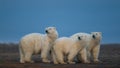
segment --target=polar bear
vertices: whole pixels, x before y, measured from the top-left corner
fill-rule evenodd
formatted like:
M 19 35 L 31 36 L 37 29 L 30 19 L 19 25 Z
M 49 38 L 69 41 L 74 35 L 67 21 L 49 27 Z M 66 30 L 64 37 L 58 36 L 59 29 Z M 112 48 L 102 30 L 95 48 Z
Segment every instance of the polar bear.
M 88 44 L 88 42 L 90 38 L 90 34 L 82 32 L 80 33 L 76 33 L 71 36 L 70 37 L 74 39 L 78 37 L 79 36 L 85 36 L 87 38 L 82 40 L 84 40 L 84 48 L 82 49 L 86 50 L 84 51 L 80 51 L 76 57 L 75 58 L 76 61 L 81 61 L 83 63 L 90 63 L 90 62 L 87 58 L 87 52 L 84 52 L 87 51 L 86 49 Z
M 102 37 L 102 33 L 100 32 L 91 32 L 91 34 L 85 33 L 77 33 L 72 36 L 72 38 L 76 37 L 78 35 L 82 35 L 80 34 L 85 35 L 86 35 L 87 40 L 86 38 L 86 45 L 87 55 L 87 59 L 90 63 L 90 61 L 93 57 L 93 61 L 96 63 L 100 62 L 98 59 L 100 48 L 100 42 Z M 82 60 L 80 56 L 80 54 L 76 57 L 78 57 L 78 60 Z M 82 55 L 81 54 L 81 56 L 82 56 Z
M 94 63 L 97 63 L 102 62 L 97 58 L 99 57 L 100 45 L 102 37 L 102 33 L 100 32 L 91 32 L 90 36 L 91 38 L 89 41 L 87 49 L 88 53 L 87 51 L 88 55 L 88 60 L 90 61 L 92 57 Z
M 60 64 L 58 63 L 63 64 L 67 64 L 65 61 L 65 55 L 67 58 L 67 62 L 70 64 L 75 64 L 75 62 L 73 61 L 75 57 L 78 53 L 79 52 L 81 51 L 83 55 L 87 55 L 83 53 L 86 53 L 86 50 L 83 48 L 85 48 L 85 44 L 83 43 L 85 43 L 84 38 L 85 40 L 85 36 L 79 36 L 75 38 L 74 39 L 69 37 L 65 37 L 59 38 L 54 42 L 53 49 L 53 54 L 54 52 L 53 57 L 53 63 L 56 64 Z M 82 58 L 85 59 L 86 62 L 86 56 Z
M 26 35 L 23 37 L 21 39 L 19 43 L 19 47 L 20 57 L 20 63 L 23 63 L 28 62 L 32 63 L 35 62 L 31 60 L 32 55 L 35 54 L 41 54 L 42 61 L 44 62 L 48 62 L 49 64 L 50 60 L 49 61 L 48 56 L 50 52 L 51 47 L 53 43 L 58 37 L 58 33 L 55 27 L 47 27 L 45 30 L 46 34 L 37 33 L 33 33 Z

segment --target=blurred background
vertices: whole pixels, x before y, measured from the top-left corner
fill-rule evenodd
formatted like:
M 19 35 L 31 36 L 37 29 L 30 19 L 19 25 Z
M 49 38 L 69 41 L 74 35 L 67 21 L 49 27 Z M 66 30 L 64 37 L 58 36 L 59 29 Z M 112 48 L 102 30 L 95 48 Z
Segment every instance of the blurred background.
M 0 0 L 0 42 L 17 42 L 19 41 L 21 37 L 29 33 L 37 32 L 45 34 L 44 29 L 49 26 L 54 26 L 57 28 L 59 35 L 59 37 L 65 36 L 69 36 L 68 37 L 75 33 L 80 32 L 86 32 L 88 33 L 97 31 L 98 32 L 102 32 L 103 36 L 102 41 L 103 44 L 110 43 L 120 43 L 120 0 Z

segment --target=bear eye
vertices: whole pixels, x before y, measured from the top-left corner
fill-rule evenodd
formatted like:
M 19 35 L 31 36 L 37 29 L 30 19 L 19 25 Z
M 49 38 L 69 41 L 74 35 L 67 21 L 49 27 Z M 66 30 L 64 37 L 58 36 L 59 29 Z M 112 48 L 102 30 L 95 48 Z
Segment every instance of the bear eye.
M 49 28 L 49 30 L 52 30 L 52 28 Z

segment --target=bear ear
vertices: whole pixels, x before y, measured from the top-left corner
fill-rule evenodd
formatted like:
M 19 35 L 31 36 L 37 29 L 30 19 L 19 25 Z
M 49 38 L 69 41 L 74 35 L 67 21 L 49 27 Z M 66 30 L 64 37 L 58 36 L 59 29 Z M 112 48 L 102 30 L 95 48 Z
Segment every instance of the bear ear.
M 100 35 L 102 35 L 102 32 L 99 32 Z
M 96 38 L 95 35 L 92 35 L 92 38 L 95 39 Z
M 78 36 L 78 40 L 81 40 L 81 38 L 82 37 Z
M 91 32 L 92 35 L 94 32 Z
M 55 29 L 56 31 L 56 27 L 52 27 Z
M 45 30 L 48 30 L 48 27 L 46 27 Z

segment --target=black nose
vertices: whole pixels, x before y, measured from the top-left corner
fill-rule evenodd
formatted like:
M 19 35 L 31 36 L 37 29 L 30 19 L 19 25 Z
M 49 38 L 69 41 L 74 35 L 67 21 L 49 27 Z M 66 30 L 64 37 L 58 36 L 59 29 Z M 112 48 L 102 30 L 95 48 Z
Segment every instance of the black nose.
M 78 40 L 81 40 L 80 36 L 79 38 L 78 36 Z
M 48 33 L 47 29 L 45 32 Z
M 93 36 L 92 36 L 94 40 L 96 38 L 94 34 Z

